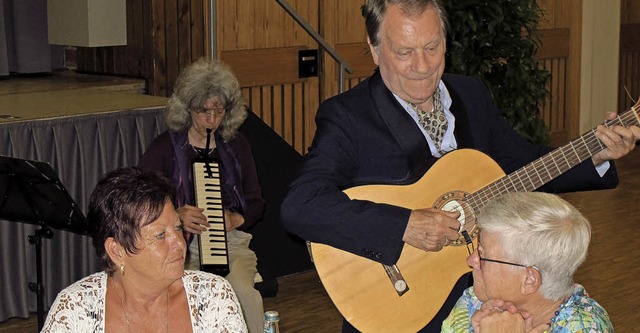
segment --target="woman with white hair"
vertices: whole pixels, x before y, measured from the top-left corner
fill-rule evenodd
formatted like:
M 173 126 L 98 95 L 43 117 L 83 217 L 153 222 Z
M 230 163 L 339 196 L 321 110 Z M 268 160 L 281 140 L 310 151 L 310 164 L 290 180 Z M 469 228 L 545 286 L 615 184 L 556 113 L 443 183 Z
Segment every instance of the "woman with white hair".
M 178 78 L 164 114 L 165 121 L 169 129 L 154 140 L 141 158 L 138 167 L 145 170 L 158 171 L 171 180 L 176 191 L 174 203 L 185 233 L 189 251 L 184 268 L 195 270 L 200 269 L 198 242 L 193 240 L 193 236 L 207 229 L 209 225 L 202 208 L 196 206 L 191 162 L 194 157 L 205 155 L 218 160 L 221 166 L 221 188 L 226 228 L 230 272 L 226 277 L 238 296 L 250 333 L 263 331 L 263 302 L 259 291 L 254 288 L 254 281 L 257 271 L 257 257 L 249 247 L 252 236 L 245 231 L 260 219 L 264 210 L 264 202 L 250 145 L 248 141 L 238 130 L 248 114 L 242 103 L 240 85 L 229 67 L 221 62 L 200 60 L 184 68 Z M 207 145 L 207 130 L 211 130 L 210 141 Z
M 584 287 L 573 282 L 573 274 L 585 259 L 591 235 L 590 223 L 576 208 L 556 195 L 538 192 L 506 194 L 495 199 L 485 206 L 477 218 L 479 230 L 477 248 L 467 259 L 468 265 L 473 268 L 474 285 L 465 291 L 442 326 L 442 332 L 474 332 L 478 333 L 515 332 L 614 332 L 607 311 L 586 293 Z

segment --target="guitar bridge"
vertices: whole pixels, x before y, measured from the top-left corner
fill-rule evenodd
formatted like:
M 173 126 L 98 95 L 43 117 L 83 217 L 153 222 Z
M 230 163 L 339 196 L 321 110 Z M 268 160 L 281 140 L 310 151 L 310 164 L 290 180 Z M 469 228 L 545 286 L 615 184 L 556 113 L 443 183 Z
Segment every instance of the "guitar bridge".
M 398 294 L 398 296 L 401 296 L 409 290 L 408 284 L 397 267 L 396 265 L 388 266 L 390 265 L 382 265 L 392 284 L 395 290 Z

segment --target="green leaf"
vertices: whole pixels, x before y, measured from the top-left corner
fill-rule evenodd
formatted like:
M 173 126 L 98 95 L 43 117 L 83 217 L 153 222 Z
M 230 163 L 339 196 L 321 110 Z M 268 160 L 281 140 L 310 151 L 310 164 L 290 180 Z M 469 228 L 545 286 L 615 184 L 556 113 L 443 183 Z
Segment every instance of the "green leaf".
M 444 0 L 444 5 L 449 15 L 451 26 L 448 37 L 448 49 L 446 55 L 447 71 L 467 75 L 479 77 L 486 85 L 508 123 L 528 140 L 537 144 L 545 144 L 549 142 L 548 129 L 539 115 L 538 105 L 542 105 L 548 93 L 546 85 L 551 76 L 548 72 L 539 68 L 534 57 L 540 45 L 539 37 L 536 33 L 536 28 L 542 12 L 535 0 L 489 0 L 480 2 L 476 0 Z

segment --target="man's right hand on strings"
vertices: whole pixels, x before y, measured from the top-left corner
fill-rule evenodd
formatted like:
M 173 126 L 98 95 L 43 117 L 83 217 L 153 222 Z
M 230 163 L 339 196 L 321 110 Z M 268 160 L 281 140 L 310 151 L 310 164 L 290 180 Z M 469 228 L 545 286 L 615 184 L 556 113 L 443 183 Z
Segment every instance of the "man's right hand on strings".
M 460 216 L 460 212 L 450 212 L 431 208 L 412 210 L 403 238 L 404 242 L 417 248 L 427 251 L 438 251 L 451 242 L 459 237 L 458 231 L 460 227 L 460 222 L 456 219 Z

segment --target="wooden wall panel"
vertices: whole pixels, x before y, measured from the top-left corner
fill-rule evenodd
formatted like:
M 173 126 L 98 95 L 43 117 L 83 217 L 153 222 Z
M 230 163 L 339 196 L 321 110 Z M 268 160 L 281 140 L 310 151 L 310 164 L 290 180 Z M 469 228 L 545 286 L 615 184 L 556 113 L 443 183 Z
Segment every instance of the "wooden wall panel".
M 206 49 L 207 41 L 205 32 L 208 28 L 205 20 L 207 16 L 207 0 L 151 0 L 152 4 L 151 14 L 153 25 L 152 31 L 153 41 L 153 76 L 149 94 L 164 96 L 168 96 L 172 93 L 175 82 L 182 69 L 198 59 L 206 56 Z
M 567 57 L 559 57 L 557 58 L 552 58 L 541 61 L 541 67 L 551 73 L 551 80 L 547 83 L 547 87 L 549 94 L 546 99 L 541 108 L 541 114 L 550 131 L 553 141 L 565 141 L 569 138 L 563 133 L 566 128 L 567 117 L 566 100 L 566 95 L 568 84 L 566 67 Z
M 208 6 L 204 4 L 202 0 L 191 0 L 189 5 L 191 9 L 188 14 L 190 30 L 190 42 L 191 52 L 189 56 L 192 63 L 202 57 L 207 57 L 208 53 L 206 49 L 208 34 L 206 32 L 208 28 L 207 24 L 209 15 L 208 14 Z
M 217 46 L 219 59 L 231 66 L 241 85 L 245 102 L 255 113 L 299 152 L 304 153 L 308 147 L 315 131 L 314 116 L 319 104 L 319 91 L 318 78 L 299 78 L 298 73 L 298 51 L 305 49 L 317 49 L 319 45 L 273 0 L 226 0 L 217 2 L 218 23 Z M 318 1 L 298 0 L 288 2 L 306 23 L 316 30 L 318 25 Z
M 310 108 L 318 106 L 309 103 L 308 93 L 313 93 L 314 86 L 305 82 L 299 82 L 288 84 L 246 87 L 242 89 L 243 98 L 247 106 L 278 134 L 300 153 L 306 152 L 311 142 L 314 128 L 310 127 L 308 116 L 312 113 Z
M 237 1 L 237 11 L 234 17 L 227 18 L 223 16 L 221 19 L 222 25 L 225 25 L 226 19 L 237 19 L 236 32 L 233 36 L 237 38 L 233 49 L 253 49 L 254 45 L 253 43 L 256 29 L 255 16 L 255 11 L 254 7 L 257 2 L 249 1 Z
M 346 80 L 357 77 L 369 76 L 372 73 L 366 67 L 375 67 L 368 52 L 368 47 L 366 40 L 365 20 L 361 13 L 361 7 L 364 1 L 352 1 L 326 0 L 322 2 L 323 19 L 321 22 L 320 31 L 325 38 L 347 62 L 349 66 L 353 68 L 355 72 L 351 74 L 344 72 Z M 323 58 L 324 67 L 321 91 L 321 98 L 326 99 L 339 93 L 338 84 L 338 74 L 339 66 L 337 62 L 326 53 Z M 344 84 L 345 89 L 350 85 Z M 368 74 L 363 74 L 363 70 Z
M 360 78 L 370 76 L 376 68 L 375 64 L 370 53 L 370 48 L 366 42 L 360 42 L 358 43 L 340 43 L 336 45 L 336 49 L 341 56 L 349 63 L 353 71 L 351 74 L 345 73 L 345 77 L 348 79 L 353 78 Z
M 542 31 L 541 38 L 541 42 L 543 46 L 537 54 L 537 58 L 541 67 L 548 71 L 551 75 L 550 79 L 546 87 L 549 93 L 546 99 L 541 106 L 540 115 L 544 120 L 548 127 L 552 143 L 559 145 L 577 136 L 577 133 L 570 133 L 568 129 L 571 117 L 574 117 L 568 108 L 569 106 L 568 93 L 571 83 L 569 79 L 568 66 L 570 50 L 570 33 L 569 29 L 550 29 Z
M 151 0 L 147 1 L 127 1 L 127 45 L 114 47 L 78 48 L 78 71 L 85 72 L 129 76 L 147 79 L 147 92 L 152 95 L 167 96 L 171 94 L 176 79 L 181 69 L 196 60 L 206 55 L 206 31 L 205 21 L 207 8 L 205 4 L 208 0 Z
M 339 27 L 336 39 L 337 44 L 364 42 L 366 43 L 366 37 L 365 20 L 361 13 L 361 7 L 364 1 L 336 1 L 327 3 L 332 7 L 325 7 L 327 17 L 328 16 L 339 16 Z M 338 13 L 341 15 L 336 15 Z
M 538 26 L 541 32 L 541 47 L 536 57 L 539 61 L 540 66 L 545 69 L 552 75 L 547 85 L 549 95 L 541 107 L 540 114 L 549 129 L 552 144 L 559 145 L 579 135 L 579 93 L 580 85 L 579 74 L 580 62 L 581 32 L 579 28 L 581 23 L 581 1 L 571 0 L 538 0 L 539 5 L 543 12 L 543 16 Z
M 271 48 L 248 50 L 224 51 L 220 53 L 219 59 L 227 64 L 232 68 L 242 87 L 258 86 L 303 81 L 307 79 L 298 77 L 298 67 L 297 58 L 299 50 L 308 49 L 304 46 L 293 46 L 289 47 Z
M 618 111 L 620 112 L 628 110 L 632 106 L 640 99 L 640 23 L 634 24 L 625 24 L 621 26 L 620 45 L 619 79 L 618 98 Z
M 348 62 L 354 73 L 344 73 L 344 81 L 343 86 L 345 90 L 351 89 L 363 80 L 370 76 L 376 68 L 376 66 L 372 59 L 368 45 L 365 41 L 358 43 L 345 43 L 336 45 L 336 49 L 341 56 Z M 338 78 L 337 66 L 335 66 L 332 78 L 337 82 Z M 337 92 L 337 84 L 332 84 L 330 88 L 335 89 L 334 95 Z
M 539 6 L 543 12 L 543 16 L 539 23 L 538 28 L 541 29 L 551 29 L 570 28 L 570 19 L 576 14 L 571 12 L 571 1 L 575 2 L 577 0 L 536 0 Z
M 582 0 L 538 0 L 539 5 L 543 11 L 543 16 L 539 24 L 541 43 L 541 48 L 536 56 L 541 67 L 546 69 L 552 74 L 547 86 L 549 93 L 547 100 L 541 105 L 540 114 L 549 129 L 552 144 L 557 146 L 563 144 L 579 135 L 580 99 L 580 84 L 582 4 Z
M 640 23 L 640 1 L 634 0 L 621 0 L 621 25 L 629 24 Z
M 273 0 L 225 0 L 216 2 L 218 15 L 217 19 L 218 35 L 217 45 L 220 52 L 240 50 L 247 50 L 282 47 L 297 46 L 303 45 L 313 49 L 317 46 L 311 37 Z M 318 1 L 305 0 L 287 1 L 308 24 L 318 30 Z
M 619 75 L 618 100 L 618 111 L 621 112 L 629 109 L 635 102 L 640 99 L 640 2 L 636 0 L 621 0 L 621 21 L 620 44 Z
M 78 71 L 92 73 L 101 73 L 146 78 L 151 76 L 150 70 L 151 66 L 151 62 L 150 53 L 152 49 L 151 44 L 151 35 L 148 33 L 150 28 L 150 15 L 147 14 L 150 9 L 150 3 L 147 1 L 126 1 L 127 25 L 127 45 L 114 47 L 97 47 L 93 48 L 81 47 L 77 47 L 77 59 Z
M 169 96 L 168 89 L 166 85 L 167 79 L 166 66 L 167 62 L 167 58 L 165 46 L 167 41 L 166 31 L 165 26 L 167 22 L 165 15 L 166 0 L 152 0 L 153 4 L 152 10 L 153 24 L 153 83 L 150 88 L 150 92 L 152 95 Z
M 177 6 L 178 0 L 164 0 L 165 4 L 164 8 L 158 8 L 163 11 L 164 24 L 160 23 L 165 27 L 164 32 L 164 45 L 160 45 L 165 50 L 162 52 L 164 55 L 164 68 L 159 68 L 165 74 L 164 82 L 158 85 L 162 90 L 158 91 L 158 94 L 163 95 L 170 95 L 172 91 L 172 82 L 175 82 L 177 76 L 180 58 L 179 57 L 179 30 L 180 28 L 178 18 Z

